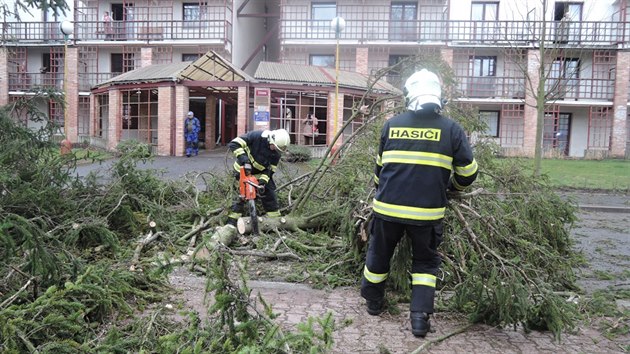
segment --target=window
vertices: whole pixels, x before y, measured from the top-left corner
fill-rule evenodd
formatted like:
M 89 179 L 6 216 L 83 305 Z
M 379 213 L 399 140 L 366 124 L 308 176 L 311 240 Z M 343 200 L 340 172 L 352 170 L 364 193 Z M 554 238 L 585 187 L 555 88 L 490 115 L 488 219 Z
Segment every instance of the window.
M 498 18 L 498 2 L 473 2 L 471 6 L 471 21 L 496 21 Z
M 182 54 L 182 60 L 183 62 L 190 61 L 195 61 L 202 55 L 198 54 Z
M 549 73 L 549 77 L 546 81 L 547 90 L 553 93 L 554 98 L 577 98 L 579 85 L 580 69 L 580 60 L 577 58 L 557 58 L 551 65 L 551 69 Z
M 331 68 L 335 68 L 335 56 L 333 55 L 311 55 L 310 58 L 310 65 L 315 66 L 327 67 Z
M 487 98 L 496 96 L 496 82 L 495 78 L 496 74 L 496 56 L 469 56 L 469 74 L 471 77 L 469 83 L 468 92 L 470 97 L 482 97 Z
M 392 3 L 390 13 L 390 40 L 399 41 L 415 41 L 417 38 L 416 30 L 417 26 L 416 18 L 417 14 L 417 3 L 401 2 L 399 3 Z
M 499 111 L 479 111 L 480 117 L 486 124 L 487 128 L 483 135 L 493 137 L 499 137 Z
M 206 3 L 183 3 L 183 27 L 197 27 L 201 26 L 200 21 L 206 21 Z
M 497 56 L 470 56 L 470 65 L 471 75 L 474 77 L 479 77 L 496 76 L 496 64 Z
M 387 80 L 393 85 L 398 87 L 403 85 L 402 84 L 403 71 L 406 70 L 408 71 L 407 65 L 402 65 L 395 68 L 396 69 L 391 69 L 388 73 Z M 389 67 L 392 67 L 397 64 L 409 58 L 409 55 L 389 55 L 388 64 Z
M 111 65 L 110 69 L 112 73 L 122 73 L 123 71 L 123 55 L 120 53 L 114 53 L 112 54 L 111 55 L 111 62 L 110 60 Z
M 331 20 L 336 17 L 336 3 L 313 3 L 311 6 L 311 16 L 312 20 L 317 20 L 326 21 L 326 25 Z

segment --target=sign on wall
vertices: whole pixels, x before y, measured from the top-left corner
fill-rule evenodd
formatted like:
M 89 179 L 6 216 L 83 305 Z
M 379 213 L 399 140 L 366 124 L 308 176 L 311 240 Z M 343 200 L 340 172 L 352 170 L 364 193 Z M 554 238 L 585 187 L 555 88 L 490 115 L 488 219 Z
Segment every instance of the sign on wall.
M 266 88 L 256 88 L 254 95 L 254 116 L 253 114 L 254 125 L 260 128 L 267 129 L 270 125 L 270 89 Z

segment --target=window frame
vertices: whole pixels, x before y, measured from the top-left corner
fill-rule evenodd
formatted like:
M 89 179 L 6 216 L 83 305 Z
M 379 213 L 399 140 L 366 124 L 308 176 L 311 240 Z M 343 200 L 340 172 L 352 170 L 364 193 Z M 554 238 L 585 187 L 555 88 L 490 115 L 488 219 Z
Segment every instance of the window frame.
M 201 27 L 203 22 L 207 20 L 207 12 L 206 14 L 207 2 L 182 2 L 182 27 L 185 28 L 197 27 Z M 192 10 L 196 10 L 195 18 L 187 18 L 187 14 L 189 16 L 193 14 Z
M 499 138 L 500 130 L 501 113 L 500 110 L 479 110 L 479 116 L 486 124 L 487 128 L 482 134 L 488 137 Z M 492 125 L 488 124 L 489 119 L 496 119 L 496 124 L 493 130 Z M 494 117 L 488 114 L 497 114 Z
M 336 63 L 335 59 L 335 55 L 329 54 L 310 54 L 309 57 L 309 65 L 314 66 L 330 68 L 335 68 L 335 63 Z M 328 58 L 333 60 L 330 62 L 331 66 L 327 65 L 326 66 L 322 65 L 318 65 L 314 63 L 314 58 Z

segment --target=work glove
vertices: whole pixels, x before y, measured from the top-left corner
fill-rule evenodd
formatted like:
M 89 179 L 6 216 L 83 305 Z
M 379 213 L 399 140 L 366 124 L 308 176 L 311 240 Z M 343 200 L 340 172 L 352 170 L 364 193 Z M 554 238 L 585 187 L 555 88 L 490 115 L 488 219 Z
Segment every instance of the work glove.
M 250 165 L 251 167 L 251 162 L 250 161 L 247 155 L 248 154 L 242 154 L 237 157 L 237 161 L 240 166 L 244 166 L 246 164 L 250 164 Z M 250 169 L 252 168 L 250 167 Z
M 258 192 L 261 195 L 263 195 L 265 192 L 266 187 L 265 189 L 266 184 L 265 182 L 259 181 Z
M 244 167 L 245 173 L 248 177 L 251 173 L 252 169 L 252 167 L 250 163 L 244 163 L 246 164 L 242 165 Z

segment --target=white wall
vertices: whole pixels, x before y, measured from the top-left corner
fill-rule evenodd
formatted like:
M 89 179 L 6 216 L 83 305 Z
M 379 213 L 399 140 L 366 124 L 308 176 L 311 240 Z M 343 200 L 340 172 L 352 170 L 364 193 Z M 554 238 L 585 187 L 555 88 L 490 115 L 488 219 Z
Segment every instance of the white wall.
M 237 10 L 245 0 L 235 0 L 233 7 L 233 32 L 232 63 L 237 67 L 241 68 L 263 40 L 267 30 L 265 28 L 263 18 L 249 17 L 237 17 Z M 265 1 L 259 0 L 257 1 L 250 1 L 244 9 L 244 13 L 264 13 Z M 264 59 L 263 54 L 261 50 L 245 70 L 249 74 L 253 75 L 257 67 L 257 63 Z

